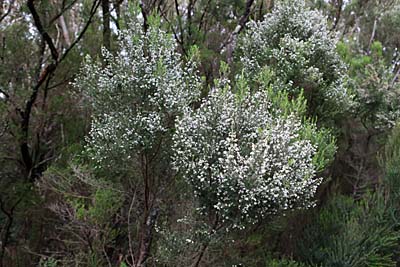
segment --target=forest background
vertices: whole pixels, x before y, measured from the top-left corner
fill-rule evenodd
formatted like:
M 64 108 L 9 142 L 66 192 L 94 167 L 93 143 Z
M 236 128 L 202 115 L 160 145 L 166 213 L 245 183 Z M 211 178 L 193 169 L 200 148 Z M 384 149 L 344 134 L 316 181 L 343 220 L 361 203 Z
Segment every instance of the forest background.
M 135 1 L 117 0 L 0 0 L 0 266 L 211 266 L 328 267 L 400 266 L 400 53 L 400 0 L 308 0 L 304 1 L 266 0 L 152 0 Z

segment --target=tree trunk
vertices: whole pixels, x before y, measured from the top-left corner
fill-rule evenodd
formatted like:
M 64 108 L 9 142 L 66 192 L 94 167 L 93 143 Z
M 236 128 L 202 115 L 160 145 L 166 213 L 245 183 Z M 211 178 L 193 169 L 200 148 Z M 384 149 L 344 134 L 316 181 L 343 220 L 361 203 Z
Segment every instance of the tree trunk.
M 109 50 L 111 49 L 111 38 L 110 19 L 110 9 L 109 0 L 102 0 L 103 21 L 103 44 L 106 49 Z
M 136 267 L 140 267 L 145 266 L 145 261 L 147 260 L 150 250 L 153 234 L 153 230 L 159 213 L 159 209 L 157 208 L 153 208 L 147 218 L 146 222 L 143 227 L 142 235 L 140 243 L 140 247 L 138 259 L 136 265 Z

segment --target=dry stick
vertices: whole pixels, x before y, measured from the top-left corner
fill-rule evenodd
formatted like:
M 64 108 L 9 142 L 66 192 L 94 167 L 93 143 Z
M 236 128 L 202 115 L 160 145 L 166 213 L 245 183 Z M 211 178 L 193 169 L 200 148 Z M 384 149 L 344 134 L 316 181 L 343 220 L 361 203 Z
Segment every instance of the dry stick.
M 112 18 L 115 24 L 117 29 L 120 30 L 120 25 L 119 23 L 121 14 L 120 7 L 121 3 L 122 5 L 123 0 L 115 0 L 114 4 L 114 8 L 116 13 L 116 17 L 115 19 L 112 15 L 111 18 L 111 20 Z
M 1 137 L 5 134 L 7 130 L 9 125 L 8 126 L 8 121 L 5 121 L 4 123 L 5 125 L 0 133 L 0 137 Z
M 391 86 L 393 87 L 400 73 L 400 64 L 399 66 L 396 73 L 393 78 L 391 82 Z
M 190 46 L 192 39 L 192 29 L 191 31 L 192 23 L 192 11 L 196 1 L 190 0 L 187 6 L 187 29 L 188 33 L 187 40 Z
M 26 170 L 31 171 L 32 169 L 32 159 L 30 154 L 30 150 L 28 144 L 28 133 L 30 121 L 30 117 L 33 106 L 36 101 L 40 87 L 45 81 L 50 74 L 55 71 L 56 66 L 53 62 L 45 68 L 41 74 L 37 83 L 34 87 L 31 95 L 25 106 L 24 110 L 19 112 L 21 116 L 21 124 L 20 124 L 22 135 L 21 137 L 22 139 L 20 143 L 20 150 L 21 154 Z M 28 178 L 32 180 L 35 178 L 33 174 L 30 174 Z
M 201 250 L 196 262 L 194 265 L 194 267 L 198 267 L 200 263 L 202 258 L 203 258 L 205 252 L 208 246 L 208 243 L 204 243 Z
M 263 18 L 262 17 L 263 7 L 264 9 L 263 4 L 264 6 L 264 1 L 261 1 L 259 11 L 259 19 Z
M 374 40 L 377 26 L 377 18 L 375 18 L 374 21 L 373 28 L 369 42 L 368 47 L 368 51 L 370 51 L 373 40 Z
M 166 15 L 165 14 L 161 14 L 162 18 L 166 19 L 165 20 L 168 24 L 171 29 L 172 32 L 174 36 L 174 38 L 176 41 L 180 46 L 185 56 L 188 56 L 187 52 L 185 50 L 183 42 L 179 37 L 172 24 L 168 19 Z
M 107 254 L 105 247 L 105 246 L 104 242 L 102 246 L 102 251 L 105 257 L 109 267 L 112 267 L 112 264 L 110 260 L 108 255 Z

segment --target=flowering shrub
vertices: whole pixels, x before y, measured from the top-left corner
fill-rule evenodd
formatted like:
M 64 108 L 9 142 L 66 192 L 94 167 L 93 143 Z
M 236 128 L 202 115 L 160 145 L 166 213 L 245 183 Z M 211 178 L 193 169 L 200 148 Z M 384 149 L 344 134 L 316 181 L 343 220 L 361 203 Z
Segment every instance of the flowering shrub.
M 237 54 L 245 73 L 248 77 L 255 78 L 262 68 L 268 68 L 272 74 L 272 85 L 275 90 L 285 90 L 296 96 L 303 89 L 308 102 L 309 110 L 309 115 L 317 115 L 320 119 L 333 118 L 337 113 L 341 113 L 350 102 L 349 96 L 344 84 L 346 77 L 346 68 L 335 50 L 336 42 L 327 29 L 326 19 L 320 12 L 307 9 L 304 1 L 284 1 L 284 4 L 278 4 L 271 14 L 266 15 L 263 21 L 259 22 L 252 21 L 248 23 L 248 29 L 241 37 L 238 44 Z
M 87 59 L 81 78 L 77 82 L 78 87 L 85 91 L 93 109 L 92 127 L 88 136 L 86 149 L 96 166 L 117 169 L 126 167 L 126 161 L 131 159 L 135 176 L 142 176 L 149 181 L 170 174 L 169 157 L 171 149 L 171 137 L 174 165 L 190 184 L 199 201 L 202 212 L 215 212 L 230 227 L 241 227 L 248 223 L 253 223 L 266 216 L 297 207 L 308 207 L 313 204 L 312 198 L 321 180 L 314 177 L 332 158 L 335 148 L 332 138 L 324 131 L 318 131 L 314 123 L 308 120 L 302 120 L 306 106 L 301 94 L 291 102 L 286 94 L 265 90 L 251 91 L 246 76 L 238 76 L 232 88 L 229 80 L 222 78 L 199 109 L 193 111 L 189 105 L 199 98 L 200 81 L 192 61 L 183 64 L 175 50 L 175 44 L 169 36 L 154 26 L 145 34 L 137 24 L 120 34 L 120 48 L 115 56 L 103 50 L 104 66 Z
M 319 155 L 318 161 L 324 161 L 327 154 L 321 155 L 318 150 L 325 146 L 331 155 L 335 145 L 319 142 L 323 139 L 313 141 L 311 136 L 318 136 L 315 126 L 303 125 L 295 112 L 285 117 L 278 111 L 271 112 L 272 105 L 266 91 L 251 92 L 243 80 L 238 80 L 239 88 L 237 93 L 233 93 L 227 80 L 221 80 L 198 110 L 186 109 L 182 118 L 178 120 L 174 137 L 174 164 L 192 186 L 200 202 L 200 206 L 203 212 L 216 212 L 222 221 L 233 227 L 241 227 L 248 223 L 255 222 L 266 216 L 297 207 L 308 207 L 313 204 L 312 198 L 321 180 L 315 178 L 318 163 L 313 160 Z
M 77 86 L 86 94 L 93 109 L 93 119 L 87 143 L 87 150 L 93 159 L 100 164 L 110 165 L 124 158 L 129 158 L 144 150 L 153 148 L 155 144 L 159 142 L 160 136 L 167 134 L 169 129 L 174 126 L 174 117 L 199 96 L 200 79 L 195 73 L 195 63 L 190 60 L 184 65 L 181 60 L 181 56 L 176 52 L 176 43 L 170 36 L 156 27 L 151 27 L 147 33 L 143 32 L 141 25 L 136 23 L 131 25 L 130 29 L 120 32 L 118 52 L 114 55 L 103 49 L 103 57 L 107 65 L 103 68 L 97 63 L 88 58 L 83 68 L 81 76 L 77 79 Z

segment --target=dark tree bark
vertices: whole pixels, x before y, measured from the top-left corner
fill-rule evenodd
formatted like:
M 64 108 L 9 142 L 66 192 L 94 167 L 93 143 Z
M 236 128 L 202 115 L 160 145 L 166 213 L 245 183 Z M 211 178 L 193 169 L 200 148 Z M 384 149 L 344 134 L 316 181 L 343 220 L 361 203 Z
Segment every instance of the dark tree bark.
M 144 32 L 147 32 L 149 27 L 148 22 L 148 15 L 149 9 L 147 5 L 146 6 L 145 1 L 140 1 L 140 4 L 139 4 L 141 11 L 141 13 L 143 17 L 143 28 Z
M 140 267 L 144 266 L 150 252 L 151 243 L 153 238 L 153 232 L 156 221 L 158 217 L 159 212 L 159 208 L 153 208 L 150 213 L 146 220 L 145 224 L 143 225 L 143 229 L 142 236 L 140 241 L 140 245 L 139 254 L 137 262 L 136 267 Z
M 17 112 L 21 117 L 20 128 L 21 132 L 19 140 L 20 151 L 22 160 L 26 174 L 27 179 L 32 182 L 36 180 L 46 168 L 43 164 L 38 164 L 34 162 L 32 155 L 40 151 L 31 151 L 29 144 L 29 130 L 32 110 L 37 100 L 39 93 L 39 91 L 43 84 L 51 78 L 57 67 L 66 57 L 69 53 L 82 38 L 91 23 L 94 16 L 100 3 L 99 0 L 93 2 L 88 20 L 82 30 L 72 44 L 61 54 L 59 54 L 52 38 L 45 29 L 42 23 L 39 13 L 38 13 L 34 4 L 34 0 L 28 0 L 27 3 L 28 8 L 33 18 L 34 24 L 39 33 L 42 40 L 49 48 L 51 56 L 51 62 L 47 64 L 43 69 L 42 66 L 42 62 L 39 62 L 38 67 L 38 72 L 39 74 L 32 88 L 32 92 L 23 109 L 17 108 Z M 63 15 L 62 13 L 56 16 L 57 18 Z M 64 9 L 60 12 L 64 12 L 68 9 Z M 43 160 L 43 162 L 47 162 L 47 160 Z
M 118 30 L 120 29 L 121 10 L 121 5 L 123 1 L 124 0 L 115 0 L 114 5 L 115 10 L 116 14 L 115 23 Z
M 101 2 L 103 14 L 103 43 L 104 47 L 108 50 L 111 50 L 111 39 L 110 20 L 110 5 L 109 0 L 102 0 Z
M 9 3 L 8 9 L 4 11 L 3 9 L 4 5 L 4 0 L 0 0 L 0 23 L 9 15 L 13 7 L 15 0 L 11 0 Z
M 6 217 L 7 222 L 6 220 L 5 226 L 1 229 L 0 234 L 0 267 L 4 267 L 4 262 L 5 250 L 9 242 L 10 237 L 11 235 L 11 231 L 14 220 L 14 213 L 15 209 L 22 200 L 22 198 L 21 198 L 14 203 L 8 211 L 6 207 L 5 208 L 5 204 L 1 198 L 0 199 L 0 210 Z
M 334 23 L 332 29 L 333 30 L 334 30 L 338 27 L 337 26 L 339 23 L 341 16 L 343 5 L 343 0 L 335 0 L 333 4 L 335 7 L 336 11 L 334 19 Z

